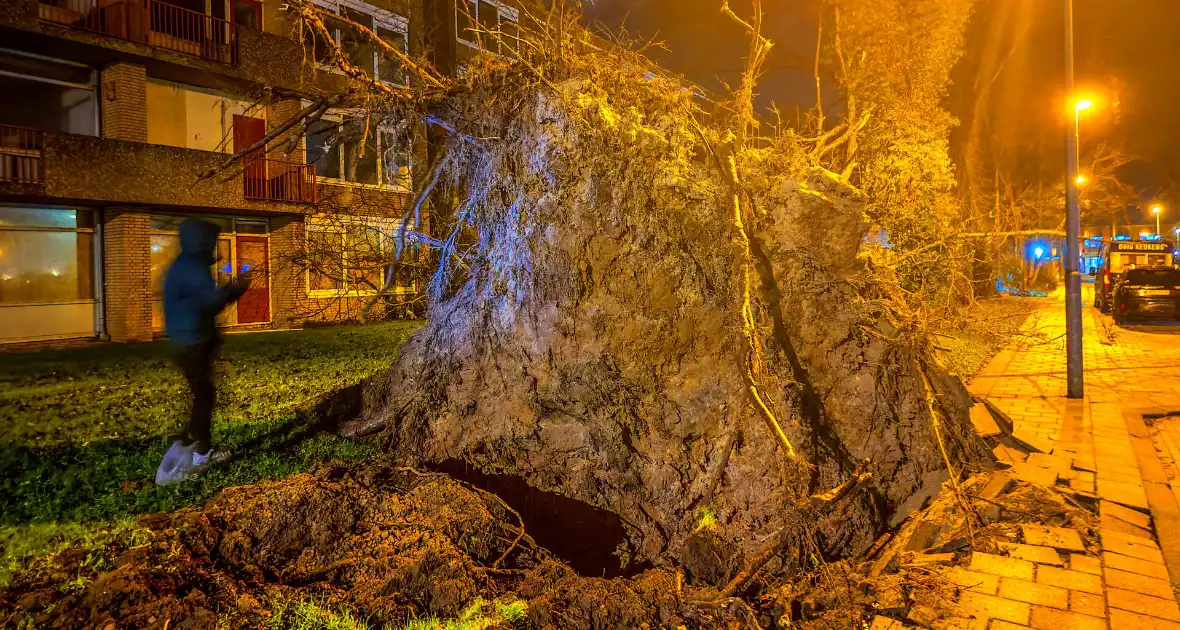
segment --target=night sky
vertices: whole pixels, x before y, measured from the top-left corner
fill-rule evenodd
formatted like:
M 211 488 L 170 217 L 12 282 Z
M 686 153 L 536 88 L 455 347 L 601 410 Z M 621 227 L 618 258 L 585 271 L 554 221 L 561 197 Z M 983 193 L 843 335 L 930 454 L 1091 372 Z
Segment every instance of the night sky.
M 741 28 L 720 12 L 721 0 L 596 0 L 585 7 L 586 18 L 617 32 L 622 26 L 633 39 L 661 41 L 669 50 L 651 50 L 650 56 L 668 70 L 681 75 L 709 90 L 722 91 L 725 84 L 736 84 L 743 66 L 748 40 Z M 764 11 L 767 17 L 763 33 L 776 44 L 759 87 L 759 106 L 766 107 L 774 100 L 785 116 L 792 115 L 797 105 L 805 109 L 814 104 L 814 85 L 812 67 L 814 60 L 817 15 L 816 0 L 764 0 Z M 747 0 L 732 0 L 731 5 L 739 15 L 749 10 Z
M 1180 0 L 1075 0 L 1078 86 L 1095 94 L 1099 106 L 1083 124 L 1083 151 L 1102 142 L 1114 143 L 1142 159 L 1125 176 L 1141 189 L 1144 199 L 1161 199 L 1174 207 L 1180 221 Z M 719 13 L 720 0 L 596 0 L 585 5 L 586 18 L 617 32 L 622 25 L 633 38 L 661 40 L 668 49 L 648 53 L 661 65 L 709 89 L 722 91 L 723 82 L 736 83 L 747 42 L 741 29 Z M 1045 160 L 1052 163 L 1062 151 L 1063 123 L 1058 105 L 1064 100 L 1062 3 L 1048 0 L 979 0 L 976 21 L 983 18 L 993 2 L 1031 2 L 1035 18 L 1020 46 L 1027 63 L 1004 70 L 1019 75 L 1008 78 L 1002 99 L 1008 133 L 1019 134 L 1036 143 Z M 764 108 L 773 100 L 790 119 L 798 107 L 805 109 L 814 104 L 813 61 L 818 0 L 763 0 L 767 20 L 764 33 L 776 44 L 759 87 L 759 105 Z M 955 115 L 960 103 L 970 101 L 971 82 L 960 67 L 946 105 Z M 972 29 L 967 47 L 982 46 L 977 29 Z M 744 0 L 730 0 L 739 14 L 750 5 Z M 825 101 L 837 104 L 841 98 L 827 87 Z

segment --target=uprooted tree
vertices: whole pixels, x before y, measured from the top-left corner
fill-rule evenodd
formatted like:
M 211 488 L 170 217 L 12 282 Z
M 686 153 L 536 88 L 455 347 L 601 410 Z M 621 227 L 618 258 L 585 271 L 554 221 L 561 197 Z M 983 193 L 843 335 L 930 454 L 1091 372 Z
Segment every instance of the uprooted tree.
M 641 623 L 713 626 L 737 620 L 756 625 L 745 603 L 754 583 L 801 576 L 826 560 L 857 556 L 910 509 L 989 455 L 967 420 L 970 397 L 933 354 L 920 301 L 941 293 L 908 290 L 906 274 L 861 252 L 870 208 L 877 223 L 888 218 L 891 205 L 923 193 L 917 173 L 901 187 L 890 186 L 886 174 L 915 142 L 940 165 L 946 130 L 896 130 L 907 118 L 888 111 L 906 103 L 895 85 L 837 126 L 781 134 L 755 148 L 752 94 L 772 44 L 762 36 L 758 1 L 747 19 L 722 6 L 751 36 L 746 71 L 732 101 L 705 124 L 689 89 L 651 66 L 641 55 L 591 39 L 568 12 L 531 18 L 533 35 L 501 36 L 505 57 L 480 57 L 461 78 L 445 78 L 367 33 L 378 50 L 403 60 L 410 80 L 406 89 L 371 81 L 336 49 L 333 62 L 366 89 L 314 102 L 285 127 L 291 129 L 333 106 L 352 105 L 389 120 L 418 120 L 438 130 L 438 143 L 394 234 L 395 258 L 419 245 L 432 249 L 428 319 L 386 372 L 364 383 L 361 410 L 343 430 L 378 442 L 399 467 L 348 473 L 333 471 L 246 489 L 170 526 L 186 533 L 167 542 L 222 562 L 253 580 L 296 588 L 326 580 L 369 615 L 454 614 L 480 588 L 530 599 L 530 619 L 538 627 L 634 627 Z M 521 529 L 493 523 L 496 510 L 419 471 L 450 459 L 515 478 L 617 514 L 627 532 L 619 562 L 664 568 L 629 582 L 571 581 Z M 840 31 L 839 53 L 857 58 L 848 72 L 873 72 L 868 57 L 883 49 L 866 27 Z M 291 8 L 312 31 L 324 28 L 321 7 L 296 1 Z M 953 49 L 953 27 L 943 21 L 914 19 L 911 28 L 932 28 Z M 903 227 L 945 200 L 908 200 Z M 928 104 L 947 74 L 930 74 L 921 99 Z M 913 3 L 863 1 L 890 16 Z M 429 233 L 422 228 L 426 214 L 442 217 Z M 955 55 L 940 50 L 938 64 L 953 64 Z M 888 35 L 922 38 L 900 26 Z M 912 261 L 926 250 L 907 245 Z
M 749 67 L 719 124 L 698 123 L 691 91 L 661 75 L 635 53 L 600 48 L 559 12 L 537 21 L 537 36 L 504 41 L 514 60 L 484 58 L 459 79 L 443 79 L 416 65 L 422 89 L 381 95 L 390 115 L 416 117 L 446 132 L 426 186 L 407 212 L 408 220 L 441 181 L 458 201 L 450 231 L 440 238 L 428 323 L 407 345 L 389 372 L 366 384 L 363 414 L 346 428 L 351 434 L 371 436 L 402 462 L 428 464 L 456 458 L 613 511 L 629 526 L 632 560 L 671 563 L 707 509 L 723 525 L 715 537 L 754 559 L 773 531 L 787 537 L 783 570 L 815 551 L 832 558 L 865 550 L 908 498 L 983 451 L 967 428 L 968 396 L 927 351 L 903 289 L 857 254 L 866 231 L 865 204 L 887 217 L 894 190 L 877 174 L 868 195 L 853 184 L 854 169 L 830 170 L 812 141 L 785 133 L 770 147 L 751 148 L 751 94 L 771 44 L 761 36 L 758 3 L 750 20 L 722 11 L 750 31 Z M 941 73 L 923 77 L 923 104 L 939 95 L 958 42 L 948 21 L 910 20 L 939 36 Z M 860 139 L 864 146 L 882 145 L 870 158 L 893 169 L 908 143 L 883 134 Z M 859 486 L 817 512 L 811 500 L 852 480 Z M 923 149 L 945 156 L 945 129 Z M 875 125 L 894 133 L 907 124 L 886 118 Z M 301 14 L 315 29 L 318 9 L 306 4 Z M 845 125 L 865 134 L 860 118 L 877 113 L 868 109 Z M 913 221 L 942 197 L 909 210 Z M 881 114 L 896 106 L 882 95 Z

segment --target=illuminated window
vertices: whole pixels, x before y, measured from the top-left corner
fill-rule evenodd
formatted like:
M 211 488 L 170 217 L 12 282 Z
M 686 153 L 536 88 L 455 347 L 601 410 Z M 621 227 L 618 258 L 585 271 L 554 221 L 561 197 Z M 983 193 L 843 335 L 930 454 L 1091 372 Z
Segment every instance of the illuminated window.
M 508 51 L 501 46 L 502 40 L 509 46 L 513 46 L 513 40 L 518 36 L 519 10 L 498 2 L 485 0 L 455 0 L 456 20 L 456 37 L 459 42 L 475 48 L 496 53 L 504 53 Z
M 308 288 L 310 292 L 336 292 L 344 288 L 344 234 L 341 232 L 315 229 L 309 226 L 308 231 L 308 258 L 307 263 L 309 274 Z
M 94 262 L 94 225 L 92 212 L 86 210 L 0 207 L 0 304 L 70 303 L 95 299 Z
M 400 133 L 394 129 L 379 125 L 366 125 L 365 118 L 351 118 L 341 114 L 328 114 L 309 126 L 305 139 L 307 163 L 316 165 L 317 178 L 406 190 L 411 186 L 411 139 L 408 132 Z
M 342 20 L 325 17 L 324 24 L 332 38 L 330 42 L 319 31 L 312 31 L 312 36 L 305 39 L 310 58 L 322 65 L 330 65 L 332 45 L 339 46 L 350 63 L 358 67 L 367 75 L 389 83 L 404 84 L 406 80 L 404 69 L 399 60 L 383 53 L 367 34 L 361 32 Z M 403 17 L 355 0 L 350 0 L 338 4 L 320 0 L 314 0 L 318 4 L 347 19 L 368 29 L 384 42 L 404 54 L 408 54 L 408 21 Z
M 398 224 L 392 220 L 349 216 L 321 216 L 310 219 L 306 226 L 307 234 L 305 259 L 309 297 L 333 297 L 343 295 L 374 295 L 384 287 L 386 274 L 399 266 L 388 264 L 392 261 Z M 395 292 L 408 293 L 412 287 L 399 282 L 394 285 Z

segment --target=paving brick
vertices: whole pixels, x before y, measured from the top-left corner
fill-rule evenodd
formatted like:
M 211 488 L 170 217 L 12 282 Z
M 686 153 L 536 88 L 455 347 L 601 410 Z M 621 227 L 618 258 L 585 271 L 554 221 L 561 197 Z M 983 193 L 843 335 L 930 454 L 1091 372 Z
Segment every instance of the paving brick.
M 1030 545 L 1043 546 L 1072 551 L 1086 551 L 1081 538 L 1076 530 L 1057 527 L 1049 527 L 1034 525 L 1022 525 L 1021 529 L 1026 543 Z
M 1141 486 L 1103 479 L 1100 473 L 1097 483 L 1098 495 L 1103 499 L 1135 508 L 1147 509 L 1148 505 L 1145 492 Z
M 1103 534 L 1102 539 L 1102 546 L 1104 550 L 1158 563 L 1164 563 L 1163 553 L 1155 546 L 1154 542 L 1150 542 L 1150 546 L 1142 544 L 1128 542 L 1127 540 L 1116 538 L 1112 538 Z
M 984 404 L 976 404 L 970 408 L 969 413 L 970 419 L 977 433 L 981 437 L 991 437 L 1001 435 L 1001 430 L 991 413 Z
M 1000 577 L 996 575 L 968 570 L 956 567 L 947 573 L 946 577 L 959 588 L 983 594 L 993 595 L 997 593 Z
M 1111 609 L 1116 608 L 1154 617 L 1176 621 L 1180 621 L 1180 608 L 1174 599 L 1165 599 L 1116 588 L 1109 588 L 1107 592 L 1107 600 Z
M 1085 573 L 1100 575 L 1102 571 L 1102 564 L 1100 558 L 1093 557 L 1075 553 L 1071 553 L 1069 560 L 1069 569 Z
M 979 496 L 985 499 L 994 499 L 1009 490 L 1014 482 L 1013 477 L 1005 471 L 994 472 L 979 493 Z
M 1109 501 L 1103 501 L 1099 505 L 1099 510 L 1105 517 L 1106 514 L 1120 520 L 1124 520 L 1142 530 L 1149 530 L 1152 526 L 1152 517 L 1147 516 L 1147 514 L 1120 505 Z
M 1078 591 L 1069 591 L 1070 610 L 1083 614 L 1101 617 L 1105 617 L 1106 613 L 1106 606 L 1104 596 Z
M 1104 572 L 1106 584 L 1110 587 L 1133 591 L 1139 593 L 1164 598 L 1172 598 L 1173 594 L 1170 582 L 1137 574 L 1106 567 Z
M 1103 558 L 1107 567 L 1138 574 L 1162 580 L 1169 580 L 1169 574 L 1165 565 L 1110 552 L 1103 552 Z
M 1050 455 L 1042 453 L 1032 453 L 1026 461 L 1028 464 L 1056 470 L 1069 470 L 1072 466 L 1072 460 L 1068 457 L 1057 455 Z
M 1119 540 L 1149 547 L 1155 549 L 1159 548 L 1155 541 L 1150 537 L 1145 538 L 1143 537 L 1111 530 L 1100 529 L 1100 535 L 1104 537 L 1109 537 L 1114 540 Z
M 1096 594 L 1102 594 L 1102 580 L 1100 576 L 1048 566 L 1040 566 L 1037 571 L 1037 583 Z
M 1145 490 L 1151 510 L 1154 522 L 1167 524 L 1156 529 L 1162 554 L 1171 570 L 1173 577 L 1180 578 L 1180 530 L 1175 524 L 1180 523 L 1180 506 L 1169 485 L 1157 483 L 1145 482 Z
M 1027 630 L 1029 626 L 1014 624 L 1006 621 L 994 620 L 988 628 L 991 630 Z
M 1030 627 L 1040 630 L 1107 630 L 1107 625 L 1104 619 L 1073 612 L 1035 606 L 1032 610 Z
M 1030 617 L 1030 604 L 977 593 L 968 592 L 963 595 L 960 601 L 960 606 L 966 614 L 979 618 L 997 619 L 1020 624 L 1027 624 Z
M 972 554 L 971 561 L 969 566 L 970 570 L 1001 576 L 1027 580 L 1032 580 L 1034 575 L 1034 564 L 1028 561 L 990 554 L 976 552 Z
M 1111 609 L 1109 617 L 1111 630 L 1180 630 L 1180 623 L 1160 619 L 1118 609 Z
M 1010 578 L 1001 578 L 999 586 L 998 596 L 1005 598 L 1053 608 L 1067 609 L 1069 602 L 1068 591 L 1062 588 Z
M 1014 543 L 1001 543 L 1000 548 L 1005 551 L 1011 557 L 1042 564 L 1048 564 L 1058 566 L 1063 566 L 1064 562 L 1057 551 L 1051 547 L 1018 544 Z
M 905 626 L 900 621 L 880 616 L 875 616 L 869 630 L 904 630 Z
M 1153 536 L 1150 531 L 1139 527 L 1123 520 L 1113 517 L 1107 512 L 1103 512 L 1100 516 L 1100 525 L 1103 530 L 1116 532 L 1140 538 L 1153 539 Z
M 1011 469 L 1011 473 L 1015 475 L 1018 479 L 1034 484 L 1052 487 L 1056 485 L 1057 474 L 1056 471 L 1022 463 L 1014 463 Z
M 936 619 L 929 624 L 931 629 L 938 630 L 988 630 L 989 626 L 989 620 L 985 618 L 980 619 L 956 617 Z

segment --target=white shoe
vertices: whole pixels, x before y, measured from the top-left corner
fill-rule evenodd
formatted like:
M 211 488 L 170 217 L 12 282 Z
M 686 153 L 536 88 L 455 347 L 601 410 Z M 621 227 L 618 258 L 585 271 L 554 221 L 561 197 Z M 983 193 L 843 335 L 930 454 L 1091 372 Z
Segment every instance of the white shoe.
M 194 468 L 200 468 L 224 459 L 228 456 L 225 452 L 211 449 L 208 453 L 203 454 L 193 449 L 192 454 L 191 461 Z
M 178 483 L 184 480 L 193 467 L 194 446 L 185 446 L 178 440 L 173 442 L 166 452 L 162 461 L 157 470 L 155 477 L 156 485 L 163 486 Z

